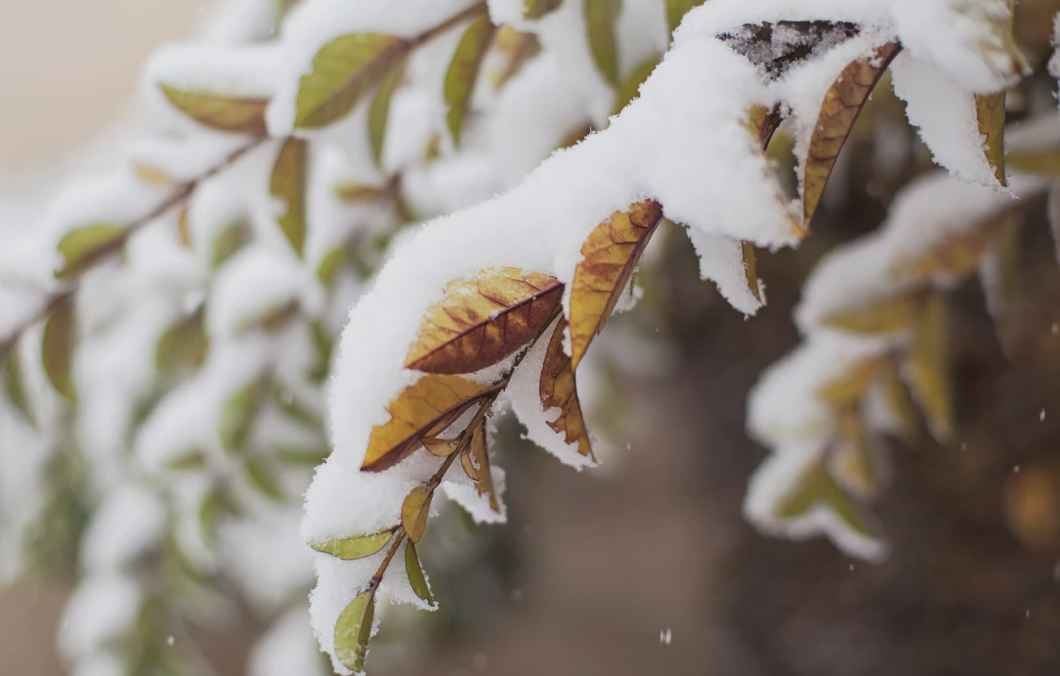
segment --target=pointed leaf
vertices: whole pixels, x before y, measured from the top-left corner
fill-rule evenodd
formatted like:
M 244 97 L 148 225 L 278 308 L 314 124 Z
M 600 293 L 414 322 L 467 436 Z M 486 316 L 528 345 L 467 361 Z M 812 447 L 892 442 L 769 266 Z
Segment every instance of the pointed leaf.
M 602 329 L 629 280 L 633 270 L 662 216 L 662 207 L 652 199 L 634 203 L 627 211 L 616 212 L 594 228 L 581 247 L 582 257 L 575 270 L 570 305 L 570 323 L 572 350 L 572 368 L 576 368 L 592 340 Z
M 402 391 L 386 408 L 391 418 L 384 424 L 375 426 L 370 435 L 362 470 L 381 471 L 399 462 L 421 445 L 423 438 L 439 434 L 445 426 L 491 391 L 490 387 L 454 375 L 427 375 Z
M 45 324 L 42 339 L 42 361 L 45 372 L 54 389 L 72 403 L 76 397 L 72 374 L 72 364 L 76 338 L 75 308 L 72 296 L 65 296 L 52 310 Z
M 57 278 L 68 279 L 82 271 L 101 255 L 109 250 L 126 235 L 126 229 L 118 225 L 103 223 L 97 223 L 73 229 L 62 237 L 56 247 L 63 260 L 62 267 L 54 273 Z
M 322 320 L 314 320 L 309 323 L 311 337 L 316 359 L 314 364 L 307 375 L 313 382 L 323 382 L 330 371 L 334 339 Z
M 537 19 L 553 11 L 561 6 L 563 0 L 523 0 L 523 17 L 527 19 Z
M 821 320 L 821 324 L 836 330 L 853 333 L 874 335 L 887 334 L 905 330 L 911 326 L 922 304 L 922 297 L 915 293 L 893 296 L 868 302 L 858 307 L 836 311 Z
M 859 508 L 843 491 L 829 473 L 823 462 L 819 461 L 814 463 L 801 475 L 791 491 L 778 502 L 776 509 L 777 516 L 787 519 L 799 518 L 818 506 L 822 506 L 830 510 L 846 525 L 854 531 L 862 535 L 872 537 L 873 535 Z
M 757 272 L 757 255 L 755 247 L 752 243 L 744 241 L 740 243 L 741 247 L 741 255 L 745 278 L 748 288 L 753 297 L 760 303 L 764 302 L 760 281 Z
M 284 491 L 265 457 L 259 456 L 251 456 L 246 461 L 244 467 L 245 476 L 249 484 L 263 496 L 275 502 L 283 502 L 286 497 Z
M 851 411 L 842 416 L 839 426 L 839 441 L 833 450 L 828 467 L 831 474 L 845 490 L 862 499 L 870 499 L 876 496 L 881 489 L 882 481 L 874 440 L 864 421 L 858 412 Z
M 405 58 L 400 58 L 389 70 L 381 82 L 369 107 L 368 120 L 369 136 L 373 159 L 377 167 L 382 167 L 384 146 L 390 114 L 390 108 L 393 95 L 397 88 L 401 84 L 405 70 Z
M 1003 186 L 1007 184 L 1005 166 L 1004 129 L 1006 117 L 1005 104 L 1005 91 L 994 94 L 975 96 L 975 102 L 978 130 L 983 140 L 983 145 L 986 158 L 992 169 L 999 184 Z
M 584 13 L 589 47 L 596 67 L 603 79 L 616 88 L 619 83 L 619 69 L 616 38 L 617 21 L 621 12 L 622 0 L 584 0 Z
M 433 455 L 437 457 L 448 457 L 459 450 L 462 442 L 460 438 L 450 439 L 443 439 L 427 437 L 423 439 L 423 444 L 428 451 Z
M 933 436 L 941 443 L 947 442 L 952 436 L 954 429 L 954 407 L 950 382 L 947 325 L 945 301 L 941 294 L 934 294 L 926 303 L 916 322 L 905 366 L 905 371 L 912 393 L 923 411 Z
M 592 456 L 591 442 L 582 412 L 578 395 L 575 373 L 569 356 L 564 352 L 563 341 L 567 324 L 561 316 L 554 330 L 547 348 L 542 367 L 539 384 L 539 395 L 542 406 L 545 410 L 559 409 L 558 417 L 547 423 L 554 431 L 563 435 L 566 443 L 577 443 L 579 453 L 584 456 Z
M 1007 167 L 1018 172 L 1050 177 L 1060 177 L 1060 149 L 1052 148 L 1035 148 L 1031 149 L 1016 150 L 1006 153 L 1005 160 Z
M 352 182 L 344 182 L 335 186 L 334 191 L 335 196 L 340 200 L 352 204 L 358 204 L 379 201 L 390 198 L 391 194 L 391 190 L 389 186 L 380 187 L 375 185 Z
M 884 404 L 889 414 L 893 417 L 897 436 L 907 443 L 911 444 L 917 441 L 919 436 L 920 425 L 915 403 L 907 386 L 901 378 L 897 364 L 892 360 L 888 360 L 885 367 L 880 370 L 880 379 Z
M 325 461 L 330 454 L 330 448 L 326 447 L 281 445 L 274 447 L 275 456 L 281 461 L 290 465 L 305 467 L 315 467 Z
M 191 449 L 175 456 L 169 459 L 165 462 L 166 469 L 173 471 L 190 471 L 204 469 L 207 465 L 207 460 L 205 455 L 200 449 Z
M 487 13 L 483 13 L 474 19 L 462 35 L 451 60 L 444 80 L 444 97 L 447 107 L 447 124 L 455 145 L 459 145 L 464 121 L 471 99 L 483 59 L 490 45 L 495 29 Z
M 454 281 L 447 286 L 442 300 L 429 308 L 406 358 L 405 367 L 431 373 L 471 373 L 501 361 L 538 335 L 559 312 L 563 289 L 563 283 L 548 275 L 508 268 L 487 268 L 473 278 Z
M 928 249 L 918 255 L 895 262 L 891 272 L 896 279 L 906 283 L 932 281 L 949 282 L 959 280 L 978 270 L 983 259 L 992 247 L 1021 217 L 1020 211 L 1007 209 L 993 214 L 971 227 L 942 238 Z
M 888 43 L 878 48 L 873 56 L 855 61 L 847 65 L 826 92 L 811 139 L 804 166 L 802 183 L 804 227 L 808 228 L 818 205 L 837 158 L 864 104 L 881 76 L 900 49 L 897 43 Z
M 475 468 L 475 484 L 477 493 L 488 497 L 490 509 L 499 513 L 499 505 L 493 481 L 489 457 L 485 417 L 482 417 L 473 429 L 471 441 L 468 447 L 467 454 Z
M 277 221 L 285 237 L 292 248 L 300 258 L 303 254 L 306 229 L 307 151 L 307 141 L 291 137 L 284 141 L 280 147 L 271 172 L 269 190 L 272 197 L 283 201 L 285 210 Z
M 433 494 L 425 485 L 419 485 L 408 493 L 403 501 L 401 509 L 401 523 L 409 539 L 414 543 L 419 542 L 426 530 L 431 502 Z
M 317 267 L 316 272 L 317 279 L 324 287 L 328 289 L 332 288 L 339 271 L 348 261 L 348 253 L 346 244 L 340 244 L 328 250 L 320 260 Z
M 706 0 L 665 0 L 667 22 L 668 28 L 671 33 L 677 28 L 687 12 L 693 8 L 702 4 Z
M 616 93 L 616 101 L 611 114 L 617 114 L 638 96 L 640 87 L 649 77 L 661 60 L 661 54 L 652 54 L 634 68 L 632 72 L 622 81 Z
M 334 627 L 334 646 L 336 658 L 348 669 L 356 673 L 364 672 L 364 664 L 373 625 L 375 604 L 374 590 L 359 593 L 342 611 Z
M 263 401 L 265 387 L 263 382 L 259 379 L 254 379 L 230 395 L 223 405 L 219 427 L 219 435 L 223 446 L 226 450 L 233 451 L 241 450 L 246 446 L 255 419 Z
M 395 36 L 377 33 L 356 33 L 337 37 L 323 46 L 314 57 L 310 72 L 301 77 L 297 96 L 295 122 L 295 128 L 318 128 L 326 126 L 346 116 L 352 109 L 362 94 L 370 89 L 409 48 L 409 42 Z
M 494 42 L 498 49 L 505 55 L 506 59 L 504 66 L 493 75 L 493 84 L 498 90 L 502 87 L 512 78 L 535 56 L 540 53 L 541 47 L 540 42 L 534 33 L 519 32 L 509 26 L 501 26 L 498 31 Z
M 316 551 L 331 555 L 343 560 L 357 560 L 376 554 L 384 548 L 393 536 L 393 529 L 365 535 L 333 539 L 318 543 L 311 543 L 311 547 Z
M 219 268 L 248 242 L 250 238 L 249 230 L 245 223 L 236 221 L 221 228 L 212 243 L 211 260 L 211 268 L 215 270 Z
M 6 398 L 23 416 L 32 427 L 36 425 L 35 418 L 29 403 L 22 374 L 22 367 L 19 352 L 15 343 L 4 353 L 0 353 L 0 365 L 3 371 L 3 384 Z
M 870 358 L 857 363 L 840 376 L 824 383 L 816 389 L 816 396 L 836 410 L 842 410 L 852 408 L 860 402 L 872 384 L 883 363 L 882 359 Z
M 262 98 L 228 96 L 204 91 L 184 90 L 165 84 L 159 84 L 160 88 L 170 104 L 200 124 L 213 129 L 227 132 L 251 134 L 262 137 L 266 132 L 265 112 L 269 102 L 268 99 Z
M 406 573 L 411 588 L 418 597 L 429 605 L 433 606 L 436 602 L 431 592 L 420 562 L 414 542 L 408 541 L 405 546 L 405 557 L 404 555 Z

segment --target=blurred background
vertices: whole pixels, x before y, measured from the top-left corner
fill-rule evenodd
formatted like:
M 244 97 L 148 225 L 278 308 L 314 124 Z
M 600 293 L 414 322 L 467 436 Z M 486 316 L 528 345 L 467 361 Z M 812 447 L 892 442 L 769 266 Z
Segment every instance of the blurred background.
M 824 540 L 796 543 L 764 537 L 743 520 L 741 507 L 748 478 L 765 454 L 745 433 L 745 396 L 763 369 L 799 344 L 790 313 L 805 277 L 826 251 L 879 225 L 893 191 L 928 166 L 908 127 L 892 130 L 914 151 L 901 170 L 881 179 L 861 167 L 875 142 L 868 134 L 847 147 L 843 180 L 834 180 L 811 237 L 799 250 L 762 256 L 760 275 L 768 286 L 769 306 L 748 322 L 698 279 L 694 257 L 679 237 L 668 238 L 658 263 L 644 273 L 649 300 L 625 323 L 672 348 L 669 355 L 615 371 L 621 386 L 608 435 L 623 447 L 610 469 L 578 475 L 520 441 L 512 428 L 500 453 L 509 477 L 509 526 L 459 529 L 468 545 L 458 566 L 451 561 L 431 575 L 444 610 L 404 637 L 401 619 L 388 620 L 378 652 L 400 654 L 373 662 L 373 674 L 535 674 L 545 670 L 558 675 L 709 674 L 744 676 L 843 676 L 893 674 L 1045 676 L 1060 673 L 1060 335 L 1060 279 L 1042 203 L 1028 224 L 1018 305 L 1000 328 L 990 320 L 977 284 L 967 283 L 952 296 L 959 441 L 947 449 L 926 441 L 916 447 L 893 446 L 893 481 L 874 510 L 893 553 L 880 565 L 851 560 Z M 19 201 L 33 177 L 47 173 L 124 115 L 142 62 L 154 45 L 189 32 L 203 3 L 154 0 L 97 0 L 91 4 L 40 0 L 21 4 L 0 26 L 0 76 L 5 104 L 0 136 L 0 200 Z M 54 651 L 56 625 L 70 586 L 60 580 L 28 579 L 0 591 L 0 672 L 32 676 L 66 673 Z M 260 626 L 232 627 L 202 643 L 228 676 L 242 674 L 250 640 Z M 1023 39 L 1043 43 L 1050 29 L 1047 15 L 1027 19 Z

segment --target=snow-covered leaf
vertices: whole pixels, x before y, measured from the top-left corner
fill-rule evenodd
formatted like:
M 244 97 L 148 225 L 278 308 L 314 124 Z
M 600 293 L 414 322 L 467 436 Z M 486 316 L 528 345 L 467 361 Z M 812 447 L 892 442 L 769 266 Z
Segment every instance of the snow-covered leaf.
M 244 473 L 249 485 L 264 497 L 275 502 L 283 502 L 286 497 L 273 469 L 264 456 L 250 456 L 244 464 Z
M 256 378 L 231 394 L 223 403 L 218 431 L 221 442 L 224 448 L 231 451 L 241 450 L 246 446 L 253 425 L 265 396 L 265 383 L 260 379 Z
M 563 341 L 567 323 L 560 317 L 550 339 L 543 362 L 539 385 L 539 394 L 542 406 L 547 411 L 558 408 L 559 413 L 554 420 L 548 421 L 549 426 L 556 432 L 563 435 L 568 444 L 577 443 L 579 453 L 585 456 L 592 456 L 591 442 L 582 412 L 577 390 L 576 376 L 569 356 L 564 352 Z
M 1005 91 L 994 94 L 980 95 L 975 95 L 976 116 L 979 133 L 983 140 L 984 150 L 987 160 L 993 170 L 998 183 L 1003 186 L 1007 184 L 1005 166 L 1004 129 L 1006 117 L 1005 108 Z
M 874 335 L 894 333 L 908 329 L 912 324 L 919 311 L 922 301 L 921 295 L 914 293 L 904 293 L 865 303 L 858 306 L 833 312 L 822 320 L 823 325 L 836 330 L 854 333 Z
M 616 100 L 611 114 L 617 114 L 638 96 L 640 86 L 647 80 L 661 60 L 661 55 L 652 54 L 639 64 L 622 80 L 616 92 Z
M 841 375 L 824 383 L 817 388 L 815 393 L 818 398 L 827 403 L 836 411 L 848 410 L 860 402 L 872 383 L 883 363 L 882 359 L 870 358 L 856 363 Z
M 382 550 L 391 539 L 393 535 L 392 529 L 371 534 L 340 538 L 309 544 L 314 550 L 331 555 L 343 560 L 356 560 L 370 556 Z
M 706 0 L 665 0 L 667 24 L 671 33 L 676 29 L 685 15 L 693 8 L 702 4 Z
M 823 461 L 811 464 L 799 478 L 793 487 L 778 503 L 776 507 L 777 516 L 784 519 L 793 519 L 803 517 L 812 510 L 819 507 L 829 510 L 847 527 L 864 537 L 874 537 L 859 507 L 842 489 L 831 475 Z
M 209 347 L 209 339 L 206 333 L 204 320 L 205 316 L 204 308 L 200 307 L 189 315 L 178 319 L 161 334 L 156 344 L 155 355 L 155 366 L 161 373 L 172 374 L 182 370 L 195 370 L 203 364 Z
M 334 628 L 334 649 L 336 658 L 347 668 L 356 673 L 362 673 L 374 619 L 375 597 L 374 590 L 360 593 L 345 607 L 339 616 Z

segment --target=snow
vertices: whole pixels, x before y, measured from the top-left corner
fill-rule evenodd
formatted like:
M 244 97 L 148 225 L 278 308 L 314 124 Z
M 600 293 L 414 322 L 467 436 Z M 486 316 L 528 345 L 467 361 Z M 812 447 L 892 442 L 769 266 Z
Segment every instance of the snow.
M 306 621 L 304 608 L 298 607 L 279 617 L 253 647 L 248 658 L 248 676 L 288 676 L 296 674 L 300 676 L 326 676 L 311 629 Z
M 163 504 L 155 493 L 144 486 L 129 484 L 110 494 L 96 511 L 82 541 L 82 559 L 85 569 L 94 573 L 119 569 L 141 557 L 159 542 L 166 518 Z
M 59 629 L 59 647 L 62 654 L 70 659 L 88 656 L 109 641 L 117 639 L 133 628 L 143 599 L 143 592 L 133 580 L 117 573 L 88 577 L 76 590 L 65 609 Z

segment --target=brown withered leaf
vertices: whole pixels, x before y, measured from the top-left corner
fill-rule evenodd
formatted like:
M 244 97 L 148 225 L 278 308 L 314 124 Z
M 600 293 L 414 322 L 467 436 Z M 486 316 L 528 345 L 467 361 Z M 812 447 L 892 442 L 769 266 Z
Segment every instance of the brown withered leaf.
M 911 326 L 920 309 L 923 299 L 921 293 L 915 292 L 887 297 L 850 308 L 836 311 L 823 318 L 821 323 L 830 328 L 846 332 L 875 335 L 891 333 L 904 330 Z
M 927 301 L 915 324 L 905 366 L 907 379 L 914 397 L 919 404 L 933 436 L 941 443 L 948 442 L 954 431 L 954 404 L 950 378 L 947 327 L 947 316 L 944 297 L 937 293 Z
M 545 354 L 539 384 L 539 395 L 543 408 L 547 410 L 558 408 L 561 413 L 552 421 L 547 424 L 556 432 L 564 435 L 564 439 L 568 444 L 577 442 L 579 454 L 592 457 L 592 447 L 578 397 L 575 373 L 569 356 L 564 353 L 563 340 L 567 324 L 561 317 L 554 330 Z
M 1005 167 L 1004 128 L 1006 119 L 1005 104 L 1005 91 L 996 94 L 982 95 L 975 95 L 975 102 L 978 130 L 984 141 L 984 149 L 986 158 L 992 169 L 999 184 L 1003 186 L 1007 184 Z
M 453 281 L 447 286 L 442 300 L 429 308 L 406 358 L 405 367 L 426 372 L 452 374 L 473 372 L 501 361 L 538 335 L 549 324 L 559 311 L 564 287 L 560 281 L 548 275 L 506 267 L 485 269 L 471 279 Z
M 783 120 L 779 106 L 770 108 L 756 103 L 747 109 L 745 123 L 749 131 L 759 142 L 763 150 L 767 148 L 774 134 Z
M 482 417 L 473 429 L 471 440 L 466 452 L 475 470 L 474 480 L 477 493 L 488 497 L 489 505 L 494 512 L 498 512 L 499 508 L 491 471 L 489 458 L 485 417 Z
M 878 81 L 900 49 L 899 44 L 891 42 L 880 46 L 871 57 L 855 60 L 846 66 L 826 92 L 811 139 L 803 172 L 803 211 L 804 227 L 808 228 L 832 171 L 837 158 L 864 104 Z
M 757 302 L 763 302 L 763 298 L 759 280 L 757 273 L 757 253 L 753 244 L 749 242 L 744 241 L 740 243 L 741 247 L 741 257 L 746 281 L 748 288 Z
M 432 374 L 419 379 L 416 383 L 405 388 L 386 408 L 391 418 L 384 424 L 375 426 L 370 435 L 362 470 L 369 471 L 381 471 L 397 463 L 418 448 L 424 438 L 436 436 L 447 425 L 491 390 L 490 386 L 477 383 L 458 376 Z
M 662 217 L 662 207 L 657 201 L 649 199 L 634 203 L 625 211 L 616 212 L 595 227 L 581 247 L 582 258 L 575 268 L 570 306 L 570 326 L 572 345 L 572 369 L 577 367 L 592 340 L 602 329 L 629 280 L 633 270 Z
M 160 88 L 169 103 L 200 124 L 210 128 L 226 132 L 243 133 L 261 136 L 266 133 L 265 111 L 269 103 L 268 99 L 238 97 L 197 90 L 186 90 L 160 83 Z

